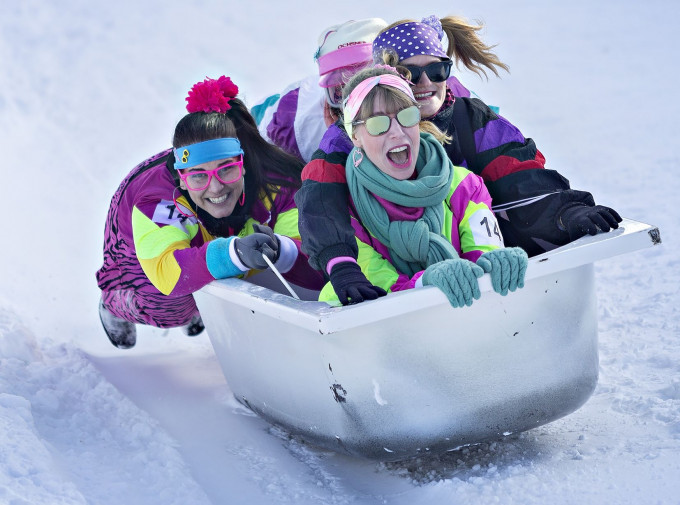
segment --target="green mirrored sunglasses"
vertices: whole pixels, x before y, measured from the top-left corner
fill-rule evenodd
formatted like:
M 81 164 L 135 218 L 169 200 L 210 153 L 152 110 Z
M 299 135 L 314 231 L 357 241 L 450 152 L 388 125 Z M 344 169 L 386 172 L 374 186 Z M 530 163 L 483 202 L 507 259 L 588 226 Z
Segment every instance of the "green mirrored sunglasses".
M 368 133 L 373 136 L 379 136 L 384 134 L 390 129 L 391 125 L 392 117 L 387 115 L 375 115 L 363 120 L 357 120 L 352 122 L 353 126 L 364 124 Z M 399 111 L 396 115 L 397 122 L 403 127 L 407 128 L 412 127 L 418 124 L 420 120 L 420 111 L 418 107 L 414 105 Z

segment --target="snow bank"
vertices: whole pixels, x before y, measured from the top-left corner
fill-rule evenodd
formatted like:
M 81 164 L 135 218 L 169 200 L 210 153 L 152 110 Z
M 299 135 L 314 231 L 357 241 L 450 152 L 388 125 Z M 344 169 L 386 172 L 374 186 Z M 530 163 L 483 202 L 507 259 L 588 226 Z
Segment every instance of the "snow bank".
M 176 443 L 159 426 L 157 422 L 118 391 L 101 375 L 82 352 L 68 345 L 43 343 L 42 349 L 37 345 L 35 336 L 26 329 L 12 312 L 0 307 L 0 478 L 0 501 L 17 505 L 22 504 L 57 503 L 82 504 L 159 503 L 208 503 L 207 497 L 191 477 L 191 471 L 177 452 Z

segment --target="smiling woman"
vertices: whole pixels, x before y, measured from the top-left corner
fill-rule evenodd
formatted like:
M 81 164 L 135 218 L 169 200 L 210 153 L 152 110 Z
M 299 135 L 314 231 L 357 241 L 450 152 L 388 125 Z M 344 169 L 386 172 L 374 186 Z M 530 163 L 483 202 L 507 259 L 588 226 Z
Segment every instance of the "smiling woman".
M 444 147 L 446 155 L 455 166 L 463 166 L 482 178 L 493 201 L 499 229 L 506 244 L 523 248 L 531 257 L 589 234 L 615 230 L 622 218 L 612 209 L 595 203 L 593 196 L 588 192 L 572 189 L 567 179 L 554 170 L 545 170 L 545 159 L 532 139 L 525 137 L 519 129 L 480 100 L 462 95 L 449 79 L 454 62 L 480 75 L 507 68 L 476 33 L 483 28 L 454 15 L 441 18 L 430 16 L 421 21 L 403 20 L 395 22 L 378 33 L 372 45 L 375 66 L 392 66 L 409 82 L 413 104 L 418 104 L 420 115 L 451 139 Z M 321 155 L 309 163 L 302 172 L 302 185 L 295 198 L 301 215 L 299 225 L 305 251 L 311 264 L 327 273 L 342 304 L 357 303 L 383 295 L 383 290 L 369 282 L 357 266 L 350 272 L 359 252 L 353 227 L 347 214 L 348 199 L 344 164 L 352 147 L 358 147 L 345 121 L 344 128 L 332 126 L 327 132 L 320 146 Z M 414 147 L 407 142 L 402 145 L 391 145 L 388 158 L 375 157 L 377 168 L 391 167 L 393 177 L 398 172 L 404 174 Z M 389 127 L 379 101 L 377 110 L 361 112 L 358 132 L 372 128 L 368 123 L 375 114 Z M 374 147 L 380 150 L 384 140 L 365 137 L 362 146 L 367 153 Z M 322 197 L 324 201 L 323 209 L 318 209 L 316 203 Z
M 192 293 L 215 279 L 245 275 L 251 270 L 267 268 L 266 256 L 290 282 L 316 290 L 323 284 L 321 274 L 309 268 L 307 258 L 299 251 L 298 214 L 292 197 L 299 184 L 301 162 L 263 139 L 243 102 L 236 97 L 238 89 L 227 76 L 198 82 L 189 93 L 187 109 L 189 113 L 180 120 L 175 129 L 172 149 L 161 152 L 135 167 L 120 185 L 111 202 L 105 230 L 104 264 L 97 273 L 98 284 L 103 293 L 98 312 L 109 340 L 118 348 L 129 348 L 136 344 L 136 323 L 164 328 L 182 326 L 188 335 L 199 334 L 204 329 Z
M 393 68 L 383 65 L 358 72 L 345 86 L 343 115 L 345 128 L 354 146 L 345 165 L 350 200 L 349 211 L 358 243 L 358 259 L 346 257 L 332 263 L 330 268 L 346 278 L 354 277 L 358 268 L 371 284 L 385 291 L 397 291 L 429 285 L 435 286 L 445 293 L 452 307 L 471 305 L 481 294 L 477 279 L 486 272 L 490 274 L 494 290 L 503 296 L 523 286 L 528 257 L 521 248 L 504 248 L 497 222 L 491 210 L 491 199 L 480 177 L 462 167 L 454 166 L 447 156 L 442 143 L 451 140 L 428 121 L 421 122 L 416 99 L 410 86 Z M 320 300 L 342 300 L 330 282 L 321 292 Z
M 237 200 L 242 207 L 245 199 L 243 172 L 243 152 L 240 147 L 240 143 L 234 138 L 221 138 L 192 145 L 192 151 L 223 147 L 223 156 L 233 155 L 227 158 L 203 162 L 188 168 L 182 169 L 176 160 L 176 167 L 180 180 L 179 187 L 188 193 L 194 203 L 215 218 L 224 218 L 230 216 L 234 210 Z M 187 147 L 178 149 L 182 152 L 189 152 Z

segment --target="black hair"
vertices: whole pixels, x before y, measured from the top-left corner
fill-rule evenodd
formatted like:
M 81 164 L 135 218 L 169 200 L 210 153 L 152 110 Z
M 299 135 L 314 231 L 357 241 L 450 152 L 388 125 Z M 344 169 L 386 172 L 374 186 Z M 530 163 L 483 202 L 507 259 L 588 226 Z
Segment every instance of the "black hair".
M 271 203 L 278 186 L 299 188 L 301 184 L 300 177 L 304 164 L 300 159 L 267 142 L 259 133 L 256 122 L 243 102 L 236 97 L 229 101 L 231 108 L 226 113 L 212 112 L 196 112 L 188 114 L 181 119 L 176 126 L 173 138 L 173 147 L 177 148 L 200 142 L 220 138 L 237 137 L 244 152 L 245 188 L 245 201 L 243 206 L 237 206 L 231 216 L 220 220 L 212 217 L 206 212 L 199 208 L 199 216 L 212 234 L 226 235 L 222 229 L 224 224 L 238 231 L 245 221 L 254 202 L 261 198 L 268 198 Z M 185 196 L 190 198 L 188 192 L 182 191 Z M 225 221 L 220 224 L 214 221 Z

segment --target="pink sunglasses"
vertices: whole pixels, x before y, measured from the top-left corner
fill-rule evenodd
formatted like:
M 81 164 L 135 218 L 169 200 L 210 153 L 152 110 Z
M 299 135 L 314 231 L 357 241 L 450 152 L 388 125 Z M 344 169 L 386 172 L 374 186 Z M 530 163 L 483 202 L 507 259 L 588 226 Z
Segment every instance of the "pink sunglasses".
M 202 190 L 206 188 L 210 185 L 213 176 L 215 176 L 219 182 L 226 185 L 234 183 L 241 179 L 243 172 L 243 155 L 240 155 L 238 161 L 227 163 L 209 171 L 202 170 L 190 171 L 191 169 L 186 173 L 178 172 L 179 177 L 184 181 L 188 189 L 196 191 Z

